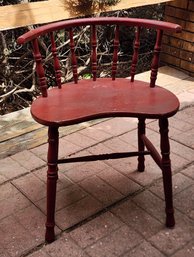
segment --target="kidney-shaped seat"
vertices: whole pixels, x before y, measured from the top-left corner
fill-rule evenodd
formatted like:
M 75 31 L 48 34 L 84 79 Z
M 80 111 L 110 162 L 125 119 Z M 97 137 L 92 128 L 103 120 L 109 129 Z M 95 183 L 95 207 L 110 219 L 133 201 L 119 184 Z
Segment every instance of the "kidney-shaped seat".
M 95 81 L 89 80 L 82 80 L 77 84 L 75 90 L 73 83 L 68 83 L 62 86 L 62 87 L 59 91 L 58 88 L 54 88 L 48 91 L 48 97 L 40 97 L 32 104 L 31 111 L 32 115 L 36 121 L 47 126 L 61 126 L 73 124 L 83 121 L 104 117 L 117 116 L 133 117 L 162 118 L 163 116 L 168 117 L 176 113 L 179 106 L 179 101 L 175 95 L 162 87 L 156 86 L 151 90 L 148 83 L 140 81 L 131 82 L 130 80 L 121 78 L 114 81 L 110 78 L 102 78 Z
M 17 42 L 20 44 L 31 42 L 36 66 L 36 71 L 42 95 L 32 102 L 31 112 L 34 119 L 38 122 L 48 127 L 48 161 L 47 184 L 47 210 L 46 233 L 46 241 L 51 242 L 54 240 L 56 186 L 56 182 L 58 177 L 58 164 L 76 161 L 86 161 L 101 160 L 111 158 L 123 158 L 133 156 L 138 156 L 138 163 L 137 170 L 143 172 L 145 167 L 144 162 L 144 155 L 151 155 L 154 160 L 162 171 L 163 178 L 166 208 L 166 227 L 173 227 L 175 223 L 174 218 L 172 195 L 172 181 L 168 132 L 168 118 L 174 115 L 178 110 L 179 106 L 179 102 L 177 98 L 174 94 L 163 88 L 156 85 L 157 74 L 163 33 L 164 30 L 173 33 L 181 32 L 181 27 L 176 24 L 160 21 L 142 19 L 106 17 L 101 17 L 97 18 L 88 18 L 71 20 L 58 22 L 42 26 L 30 31 L 19 37 Z M 70 125 L 90 120 L 105 117 L 136 117 L 138 121 L 137 136 L 138 134 L 138 143 L 137 152 L 105 154 L 73 158 L 58 159 L 58 153 L 59 137 L 58 128 L 62 126 Z M 151 67 L 150 83 L 142 81 L 135 80 L 135 76 L 142 30 L 149 31 L 150 28 L 156 30 L 156 39 Z M 98 78 L 98 43 L 97 30 L 98 26 L 114 26 L 114 31 L 112 61 L 112 73 L 111 77 L 103 78 Z M 131 61 L 130 78 L 117 78 L 118 55 L 120 40 L 120 27 L 125 28 L 135 28 L 134 45 L 134 50 Z M 91 67 L 91 79 L 79 79 L 78 67 L 79 65 L 76 54 L 80 52 L 76 49 L 76 33 L 78 26 L 83 33 L 86 26 L 90 28 Z M 68 35 L 66 39 L 69 44 L 69 49 L 72 68 L 73 82 L 61 83 L 62 76 L 60 56 L 58 55 L 57 51 L 60 46 L 54 39 L 62 30 Z M 159 123 L 161 156 L 145 134 L 146 127 L 145 122 L 146 119 L 158 119 Z M 47 73 L 45 61 L 48 56 L 52 57 L 56 83 L 55 87 L 48 89 L 47 82 Z M 46 50 L 51 50 L 50 55 L 43 57 L 42 43 L 44 37 L 52 45 Z

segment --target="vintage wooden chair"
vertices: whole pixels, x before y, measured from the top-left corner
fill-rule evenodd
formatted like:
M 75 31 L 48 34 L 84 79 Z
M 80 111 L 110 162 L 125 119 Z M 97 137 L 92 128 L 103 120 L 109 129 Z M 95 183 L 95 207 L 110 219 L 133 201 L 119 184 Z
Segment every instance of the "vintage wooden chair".
M 172 190 L 171 162 L 169 157 L 170 151 L 168 133 L 168 118 L 174 115 L 179 110 L 179 102 L 177 98 L 174 94 L 163 88 L 156 85 L 156 82 L 163 31 L 174 32 L 181 32 L 180 25 L 159 21 L 144 19 L 105 17 L 98 18 L 87 18 L 63 21 L 42 26 L 28 32 L 18 38 L 18 44 L 24 44 L 30 41 L 32 42 L 33 53 L 36 64 L 36 70 L 42 95 L 33 102 L 31 108 L 31 113 L 34 119 L 39 123 L 48 126 L 48 162 L 47 185 L 47 210 L 46 233 L 46 241 L 51 242 L 54 240 L 56 185 L 57 180 L 58 164 L 77 161 L 87 161 L 100 160 L 112 158 L 121 158 L 133 156 L 138 156 L 138 171 L 144 171 L 144 155 L 151 155 L 156 163 L 162 169 L 166 207 L 166 227 L 173 227 L 175 223 L 173 211 Z M 58 159 L 58 146 L 59 142 L 58 127 L 75 124 L 94 119 L 106 117 L 136 117 L 138 120 L 138 150 L 135 152 L 129 152 L 97 155 L 74 158 Z M 97 35 L 96 31 L 98 26 L 106 26 L 108 25 L 115 26 L 115 33 L 113 45 L 112 77 L 108 78 L 97 78 Z M 140 43 L 140 37 L 142 28 L 151 29 L 155 29 L 157 34 L 152 61 L 150 83 L 139 81 L 134 79 L 138 58 L 138 54 Z M 77 63 L 74 38 L 74 29 L 79 26 L 90 26 L 91 36 L 91 62 L 92 78 L 78 80 Z M 136 28 L 134 44 L 134 51 L 130 73 L 132 78 L 116 78 L 119 42 L 119 31 L 121 26 Z M 66 31 L 69 36 L 69 45 L 71 53 L 71 57 L 72 69 L 74 81 L 63 84 L 61 82 L 61 71 L 55 39 L 56 32 L 61 31 Z M 47 90 L 47 80 L 45 76 L 46 73 L 39 45 L 41 36 L 50 37 L 51 49 L 56 80 L 56 86 L 51 89 Z M 161 155 L 157 151 L 153 145 L 145 135 L 145 119 L 155 119 L 159 120 Z

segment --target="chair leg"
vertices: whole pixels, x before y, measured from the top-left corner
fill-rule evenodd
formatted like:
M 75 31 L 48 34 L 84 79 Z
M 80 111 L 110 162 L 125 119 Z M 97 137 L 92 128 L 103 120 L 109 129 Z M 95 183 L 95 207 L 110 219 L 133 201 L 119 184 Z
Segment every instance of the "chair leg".
M 175 223 L 174 215 L 173 202 L 172 183 L 171 160 L 170 162 L 170 147 L 168 135 L 168 118 L 164 118 L 159 120 L 160 133 L 161 139 L 160 144 L 161 148 L 162 160 L 161 166 L 163 175 L 163 181 L 165 198 L 166 208 L 166 226 L 169 227 L 174 227 Z
M 45 240 L 49 243 L 53 242 L 55 239 L 54 227 L 55 225 L 55 212 L 56 192 L 56 187 L 58 176 L 58 169 L 57 165 L 58 155 L 58 143 L 59 139 L 58 134 L 58 128 L 56 127 L 49 127 L 48 132 L 48 161 L 47 182 L 47 212 L 46 231 Z
M 139 118 L 138 121 L 138 150 L 139 152 L 143 152 L 145 148 L 144 143 L 141 138 L 141 135 L 144 134 L 145 134 L 145 119 L 143 118 Z M 145 168 L 145 158 L 143 154 L 142 156 L 138 156 L 138 166 L 137 170 L 141 172 L 143 172 Z

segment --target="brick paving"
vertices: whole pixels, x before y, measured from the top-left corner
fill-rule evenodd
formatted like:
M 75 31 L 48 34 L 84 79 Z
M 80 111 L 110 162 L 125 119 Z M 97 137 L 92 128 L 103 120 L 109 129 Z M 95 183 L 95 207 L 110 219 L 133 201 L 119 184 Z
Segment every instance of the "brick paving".
M 176 116 L 170 119 L 170 135 L 174 198 L 176 225 L 174 229 L 165 229 L 164 198 L 161 171 L 150 157 L 146 157 L 146 170 L 142 173 L 136 171 L 137 165 L 136 157 L 126 159 L 99 161 L 87 163 L 66 164 L 59 167 L 59 176 L 57 192 L 56 217 L 56 241 L 49 245 L 44 243 L 45 223 L 46 158 L 47 144 L 20 152 L 0 160 L 0 257 L 50 257 L 55 256 L 82 257 L 171 257 L 194 256 L 194 121 L 193 117 L 194 107 L 189 105 L 180 110 Z M 105 153 L 117 150 L 122 151 L 134 150 L 137 143 L 136 128 L 136 121 L 132 119 L 112 118 L 82 129 L 64 136 L 61 140 L 60 151 L 60 156 Z M 157 147 L 159 145 L 159 135 L 156 121 L 148 121 L 147 126 L 147 134 Z

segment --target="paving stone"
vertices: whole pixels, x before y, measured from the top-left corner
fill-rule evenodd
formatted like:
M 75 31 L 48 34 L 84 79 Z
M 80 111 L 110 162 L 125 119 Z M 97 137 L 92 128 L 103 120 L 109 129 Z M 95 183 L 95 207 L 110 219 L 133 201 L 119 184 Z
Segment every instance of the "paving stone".
M 30 257 L 50 257 L 50 255 L 49 255 L 41 249 L 41 250 L 35 252 L 27 256 Z
M 23 177 L 17 179 L 13 181 L 13 184 L 22 192 L 32 201 L 35 202 L 45 197 L 46 195 L 46 186 L 44 182 L 43 182 L 37 177 L 34 174 L 30 173 Z
M 28 171 L 28 170 L 23 167 L 17 162 L 9 157 L 0 160 L 0 167 L 1 167 L 0 171 L 0 175 L 8 179 L 12 179 L 16 177 L 24 174 L 30 171 Z
M 121 173 L 123 172 L 120 172 L 121 171 L 116 169 L 117 165 L 126 165 L 126 166 L 130 168 L 128 169 L 133 169 L 133 167 L 135 171 L 137 168 L 137 157 L 128 157 L 130 158 L 125 158 L 113 159 L 105 160 L 104 162 L 114 169 L 118 171 Z M 133 151 L 135 150 L 136 152 L 136 149 L 133 149 Z M 125 175 L 124 173 L 123 175 Z
M 148 242 L 147 241 L 143 241 L 142 243 L 127 253 L 122 256 L 125 257 L 149 257 L 147 256 L 154 257 L 165 257 L 165 255 L 164 255 L 158 250 L 154 247 Z
M 124 222 L 134 229 L 140 233 L 143 237 L 148 238 L 156 233 L 161 230 L 164 226 L 164 225 L 140 208 L 130 200 L 127 201 L 115 207 L 110 211 L 112 212 Z
M 104 154 L 109 154 L 115 152 L 115 151 L 110 148 L 109 148 L 102 143 L 100 143 L 96 145 L 88 149 L 88 150 L 90 153 L 91 154 L 97 155 Z M 108 164 L 109 161 L 117 161 L 117 159 L 113 160 L 115 159 L 111 159 L 107 160 L 101 161 Z
M 73 144 L 65 139 L 65 137 L 59 139 L 59 158 L 62 158 L 69 155 L 74 153 L 82 149 L 81 148 L 81 147 L 74 144 Z M 31 149 L 31 153 L 32 152 L 37 156 L 42 159 L 42 160 L 47 161 L 47 158 L 48 144 L 44 144 L 35 148 Z
M 56 222 L 60 229 L 61 228 L 63 230 L 68 228 L 80 222 L 94 214 L 101 210 L 103 207 L 101 203 L 92 197 L 90 196 L 86 196 L 86 197 L 65 208 L 62 209 L 57 212 L 56 213 Z
M 176 133 L 178 135 L 183 132 L 192 129 L 192 124 L 187 122 L 183 120 L 178 119 L 177 120 L 176 115 L 170 118 L 169 119 L 169 134 L 172 139 L 174 135 L 172 134 Z M 155 121 L 150 123 L 146 126 L 150 129 L 154 130 L 155 132 L 159 132 L 159 130 L 158 121 Z
M 94 161 L 96 162 L 91 162 L 85 163 L 82 165 L 80 165 L 64 172 L 65 175 L 70 179 L 75 182 L 79 182 L 85 179 L 90 177 L 90 176 L 94 175 L 107 168 L 108 167 L 104 162 L 100 161 Z
M 137 127 L 136 119 L 134 118 L 113 118 L 111 119 L 96 125 L 94 126 L 99 130 L 104 131 L 104 132 L 112 135 L 115 136 L 122 134 L 131 130 Z
M 182 132 L 181 127 L 184 125 L 182 124 L 180 124 L 180 129 L 179 131 L 179 127 L 177 122 L 173 122 L 174 126 L 172 126 L 172 124 L 171 119 L 175 117 L 173 117 L 169 119 L 169 137 L 170 139 L 174 139 L 179 138 L 179 137 L 183 131 Z M 159 132 L 158 121 L 154 121 L 156 122 L 153 122 L 149 124 L 148 123 L 148 127 L 156 132 Z M 185 125 L 187 125 L 187 124 L 183 124 Z M 189 126 L 191 125 L 190 123 Z
M 146 130 L 146 135 L 148 138 L 157 149 L 158 151 L 160 148 L 160 137 L 158 123 L 156 126 L 156 131 L 154 131 L 148 128 Z
M 33 205 L 30 206 L 21 210 L 14 214 L 14 216 L 19 223 L 27 230 L 29 231 L 32 236 L 33 239 L 34 237 L 37 243 L 38 244 L 43 243 L 45 239 L 45 226 L 44 226 L 46 218 L 44 214 L 37 208 Z
M 182 132 L 184 132 L 188 131 L 193 128 L 193 124 L 192 124 L 188 122 L 186 121 L 188 120 L 180 120 L 180 117 L 179 119 L 176 117 L 179 117 L 175 115 L 175 116 L 170 118 L 169 121 L 170 128 L 171 127 L 176 128 L 178 130 Z
M 147 190 L 141 193 L 140 193 L 133 198 L 133 202 L 137 204 L 139 207 L 143 209 L 158 220 L 164 224 L 165 222 L 165 205 L 164 201 L 159 198 Z
M 193 161 L 194 151 L 194 150 L 190 149 L 190 148 L 183 145 L 179 143 L 172 140 L 171 143 L 171 152 L 174 153 L 179 156 L 184 158 L 185 159 L 190 160 L 188 161 Z
M 30 202 L 23 194 L 27 195 L 32 201 L 45 202 L 45 196 L 46 168 L 33 171 L 46 164 L 47 152 L 47 143 L 41 146 L 28 151 L 21 152 L 0 161 L 0 184 L 4 183 L 0 189 L 0 249 L 0 256 L 28 256 L 37 257 L 66 256 L 104 256 L 141 257 L 145 256 L 158 257 L 170 256 L 174 257 L 193 256 L 194 215 L 194 187 L 192 182 L 194 178 L 194 165 L 189 164 L 193 162 L 194 134 L 193 108 L 186 108 L 170 119 L 170 134 L 172 169 L 176 173 L 173 177 L 176 227 L 172 230 L 164 228 L 165 214 L 163 196 L 163 188 L 161 179 L 156 185 L 145 191 L 137 194 L 134 198 L 114 207 L 111 211 L 114 215 L 109 212 L 103 214 L 75 228 L 68 234 L 64 233 L 61 239 L 57 240 L 52 244 L 45 246 L 29 255 L 44 239 L 45 215 Z M 134 192 L 143 186 L 147 187 L 156 180 L 161 178 L 161 170 L 146 156 L 146 170 L 142 173 L 136 172 L 137 164 L 137 158 L 113 160 L 90 163 L 70 163 L 60 167 L 63 173 L 59 172 L 57 210 L 57 222 L 64 229 L 76 224 L 103 209 L 104 205 L 94 198 L 101 197 L 97 190 L 94 197 L 72 184 L 80 182 L 84 184 L 87 180 L 92 181 L 91 185 L 106 185 L 109 199 L 114 199 L 114 192 L 111 196 L 111 191 L 126 195 Z M 86 151 L 80 151 L 84 148 L 102 141 L 103 142 L 89 148 L 88 153 L 98 154 L 126 150 L 137 150 L 137 123 L 135 119 L 125 118 L 114 118 L 62 138 L 59 153 L 60 158 L 66 155 L 77 156 Z M 158 148 L 160 143 L 158 129 L 158 124 L 154 121 L 147 125 L 147 135 Z M 11 184 L 5 181 L 15 178 Z M 32 179 L 28 174 L 33 169 Z M 187 93 L 183 93 L 180 97 L 185 97 Z M 95 191 L 90 185 L 91 193 Z M 102 200 L 107 196 L 102 194 Z M 67 178 L 65 173 L 70 174 Z M 92 180 L 95 175 L 96 181 Z M 57 234 L 60 229 L 56 228 Z M 84 250 L 87 248 L 88 255 Z
M 43 160 L 39 158 L 31 152 L 26 150 L 24 151 L 23 151 L 11 156 L 12 159 L 16 161 L 22 166 L 28 170 L 32 171 L 33 170 L 38 168 L 46 164 Z
M 69 163 L 62 164 L 60 165 L 59 163 L 58 168 L 59 166 L 59 172 L 64 172 L 77 167 L 85 164 L 85 162 L 71 162 Z M 81 151 L 74 153 L 70 156 L 70 158 L 73 157 L 71 158 L 77 157 L 81 157 L 91 155 L 91 153 L 89 151 L 90 147 L 88 150 L 85 149 Z
M 172 257 L 184 257 L 182 256 L 193 257 L 194 255 L 194 241 L 192 240 L 189 244 L 185 246 L 185 247 L 174 254 L 173 253 Z
M 167 255 L 171 255 L 177 251 L 177 250 L 181 249 L 192 239 L 192 235 L 188 232 L 188 230 L 182 227 L 180 227 L 177 225 L 172 229 L 164 229 L 149 239 L 149 240 L 151 243 L 153 245 L 162 252 Z
M 0 174 L 0 185 L 7 181 L 8 179 L 4 176 Z
M 0 201 L 5 200 L 12 197 L 19 192 L 18 191 L 11 183 L 7 183 L 3 185 L 1 185 L 0 196 Z
M 47 160 L 47 154 L 48 148 L 48 144 L 45 144 L 41 145 L 32 149 L 29 150 L 38 157 L 42 159 L 42 160 L 46 162 Z
M 186 214 L 191 218 L 194 220 L 194 185 L 191 186 L 182 191 L 176 195 L 175 194 L 174 201 L 174 206 L 182 212 Z
M 117 171 L 111 167 L 99 173 L 98 176 L 103 180 L 114 188 L 119 192 L 126 196 L 135 192 L 142 188 L 141 187 L 141 186 L 124 175 Z
M 194 179 L 194 171 L 193 173 L 194 169 L 194 165 L 190 165 L 190 166 L 180 172 L 187 176 L 193 179 Z
M 77 132 L 66 136 L 65 139 L 70 142 L 83 148 L 86 148 L 95 144 L 96 144 L 96 140 L 93 139 L 89 137 L 78 132 Z
M 177 161 L 174 161 L 174 159 L 176 160 L 178 155 L 178 157 L 182 162 L 184 161 L 183 165 L 184 164 L 185 165 L 189 163 L 188 161 L 192 161 L 193 159 L 193 157 L 194 151 L 188 147 L 185 146 L 178 142 L 173 141 L 175 140 L 170 140 L 170 147 L 171 151 L 170 154 L 172 161 L 172 167 L 175 168 L 180 167 L 180 165 L 178 165 Z M 151 141 L 158 151 L 160 154 L 160 137 L 159 133 L 156 132 L 149 129 L 146 130 L 146 135 L 147 135 L 149 140 Z M 154 123 L 151 123 L 148 125 L 155 129 L 157 123 L 155 121 Z M 177 137 L 178 139 L 178 136 Z M 146 158 L 147 160 L 147 157 Z
M 102 239 L 98 241 L 94 244 L 93 245 L 86 248 L 86 252 L 92 257 L 114 257 L 122 255 L 125 252 L 129 250 L 133 247 L 137 245 L 142 241 L 142 237 L 136 232 L 131 228 L 127 226 L 122 226 L 122 227 L 118 229 Z
M 15 212 L 24 208 L 30 205 L 31 204 L 30 201 L 13 186 L 10 184 L 6 184 L 1 186 L 0 197 L 1 198 L 0 205 L 0 219 L 2 219 L 10 215 Z M 7 198 L 6 196 L 7 193 Z
M 113 138 L 108 140 L 104 142 L 103 143 L 104 146 L 109 148 L 114 152 L 128 152 L 133 151 L 134 147 L 135 146 L 133 146 L 128 143 L 127 143 L 116 137 Z
M 87 194 L 85 191 L 76 185 L 71 185 L 73 186 L 69 186 L 69 187 L 59 191 L 56 195 L 56 211 L 75 203 L 85 197 Z M 46 212 L 46 198 L 44 198 L 37 202 L 36 203 L 41 209 L 45 214 Z
M 59 171 L 58 174 L 57 187 L 57 191 L 59 191 L 69 186 L 73 185 L 73 184 L 63 173 Z M 47 183 L 47 167 L 46 167 L 39 169 L 32 173 L 35 175 L 42 181 L 45 183 Z
M 193 115 L 193 107 L 191 108 L 185 108 L 184 110 L 180 111 L 176 114 L 176 117 L 177 119 L 187 121 L 189 123 L 194 124 Z
M 175 140 L 170 140 L 170 156 L 172 168 L 172 170 L 180 169 L 180 168 L 185 166 L 188 165 L 191 161 L 193 157 L 193 150 L 179 143 L 174 141 Z M 153 143 L 154 146 L 160 154 L 161 151 L 160 148 L 160 138 L 158 133 L 154 132 L 148 136 L 149 140 Z M 147 169 L 147 160 L 149 160 L 151 158 L 148 156 L 145 157 L 146 162 L 145 163 Z M 149 162 L 148 163 L 149 165 Z
M 3 257 L 10 257 L 10 256 L 7 252 L 3 247 L 4 246 L 0 245 L 0 256 Z M 0 230 L 0 232 L 1 232 L 1 231 Z
M 189 160 L 185 158 L 180 156 L 181 155 L 174 154 L 176 153 L 171 152 L 170 157 L 171 161 L 171 165 L 172 173 L 174 173 L 177 169 L 179 170 L 183 168 L 189 164 L 190 162 Z
M 89 257 L 80 247 L 76 245 L 73 241 L 68 235 L 64 234 L 63 237 L 53 243 L 48 245 L 43 248 L 44 251 L 50 255 L 48 256 L 55 257 L 62 257 L 66 256 L 71 257 Z
M 135 157 L 123 160 L 124 161 L 119 162 L 115 165 L 113 167 L 124 175 L 131 179 L 135 181 L 139 184 L 143 186 L 146 186 L 150 184 L 157 179 L 158 179 L 162 177 L 162 173 L 161 171 L 151 158 L 152 157 L 148 156 L 146 158 L 145 166 L 145 170 L 146 171 L 142 172 L 137 171 L 137 157 Z
M 64 137 L 59 140 L 59 158 L 63 158 L 73 154 L 81 150 L 83 150 L 83 148 L 82 147 L 70 142 L 66 140 L 66 137 Z
M 81 187 L 101 202 L 106 206 L 115 202 L 118 200 L 123 198 L 123 195 L 121 194 L 112 187 L 96 176 L 89 177 L 91 178 L 86 179 L 79 183 L 80 186 L 81 184 Z
M 103 141 L 111 137 L 112 137 L 112 135 L 103 131 L 99 129 L 98 130 L 96 125 L 95 125 L 93 126 L 92 126 L 80 131 L 80 134 L 87 136 L 93 139 L 98 142 Z
M 133 130 L 124 134 L 123 133 L 120 137 L 119 135 L 118 138 L 126 143 L 130 144 L 131 145 L 132 145 L 137 148 L 138 144 L 137 143 L 137 130 L 135 130 L 137 129 Z
M 173 180 L 173 195 L 175 195 L 180 192 L 182 191 L 193 184 L 193 181 L 189 178 L 180 173 L 173 175 L 172 182 Z M 163 182 L 161 181 L 158 183 L 157 183 L 150 188 L 151 193 L 152 192 L 161 198 L 164 199 L 164 195 Z
M 187 146 L 188 147 L 192 148 L 193 152 L 194 150 L 194 129 L 191 129 L 191 130 L 184 132 L 182 132 L 182 133 L 178 135 L 174 135 L 174 137 L 173 137 L 175 141 L 182 143 L 182 144 Z
M 32 236 L 28 230 L 24 229 L 24 227 L 20 224 L 18 222 L 14 217 L 10 216 L 1 221 L 0 224 L 0 228 L 2 232 L 0 235 L 0 241 L 4 248 L 10 256 L 14 257 L 18 257 L 26 253 L 31 249 L 32 249 L 38 245 L 36 241 L 35 237 Z
M 70 232 L 70 235 L 76 242 L 80 247 L 84 248 L 88 246 L 93 244 L 100 239 L 101 239 L 109 234 L 110 234 L 115 230 L 122 226 L 123 226 L 123 222 L 120 221 L 116 216 L 109 212 L 107 212 L 90 221 L 83 225 Z

